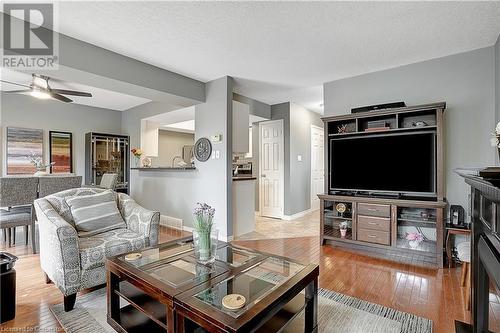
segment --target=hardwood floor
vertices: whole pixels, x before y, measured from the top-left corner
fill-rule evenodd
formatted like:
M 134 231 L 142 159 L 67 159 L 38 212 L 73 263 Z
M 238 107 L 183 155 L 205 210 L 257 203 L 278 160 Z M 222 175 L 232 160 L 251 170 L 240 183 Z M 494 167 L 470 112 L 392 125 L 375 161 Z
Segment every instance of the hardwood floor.
M 464 301 L 465 291 L 460 285 L 460 269 L 448 269 L 434 270 L 410 266 L 367 257 L 327 246 L 320 247 L 318 237 L 302 237 L 298 238 L 234 241 L 235 244 L 293 258 L 306 262 L 316 262 L 320 264 L 320 287 L 332 290 L 372 302 L 431 319 L 434 323 L 434 332 L 454 332 L 454 319 L 470 321 L 470 314 L 465 309 Z M 17 309 L 16 318 L 0 326 L 0 332 L 8 329 L 31 328 L 38 327 L 40 331 L 55 331 L 62 330 L 48 308 L 62 301 L 61 292 L 52 284 L 46 284 L 39 264 L 39 256 L 31 254 L 30 248 L 23 245 L 25 241 L 19 240 L 15 247 L 7 248 L 5 244 L 0 244 L 0 250 L 9 252 L 19 257 L 16 267 L 17 275 Z M 176 238 L 186 234 L 162 227 L 160 238 L 161 242 Z

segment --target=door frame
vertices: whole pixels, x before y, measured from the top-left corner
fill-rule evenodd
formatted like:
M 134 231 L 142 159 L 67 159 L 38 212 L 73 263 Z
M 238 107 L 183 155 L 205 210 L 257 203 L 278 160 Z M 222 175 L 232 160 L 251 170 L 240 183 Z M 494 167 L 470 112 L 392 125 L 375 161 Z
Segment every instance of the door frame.
M 262 180 L 262 160 L 263 162 L 262 153 L 263 155 L 262 146 L 262 125 L 274 123 L 280 123 L 282 132 L 280 146 L 280 153 L 283 158 L 283 164 L 280 168 L 280 179 L 282 187 L 280 193 L 280 202 L 282 203 L 281 212 L 280 216 L 275 218 L 283 219 L 284 215 L 285 215 L 284 210 L 285 203 L 284 202 L 285 187 L 284 184 L 285 159 L 284 152 L 284 137 L 285 133 L 284 128 L 284 122 L 282 118 L 277 120 L 272 120 L 259 122 L 259 186 L 259 215 L 263 217 L 263 200 L 261 178 Z
M 313 129 L 321 131 L 324 135 L 325 132 L 324 128 L 316 125 L 311 124 L 310 141 L 310 150 L 311 148 L 310 155 L 310 205 L 310 209 L 314 208 L 313 207 L 313 194 L 314 196 L 313 189 L 313 179 L 312 175 L 313 171 L 313 160 L 312 156 L 313 150 Z M 323 146 L 323 154 L 324 156 L 325 146 Z M 323 183 L 325 179 L 325 176 L 323 173 Z M 325 172 L 324 165 L 323 163 L 323 172 Z

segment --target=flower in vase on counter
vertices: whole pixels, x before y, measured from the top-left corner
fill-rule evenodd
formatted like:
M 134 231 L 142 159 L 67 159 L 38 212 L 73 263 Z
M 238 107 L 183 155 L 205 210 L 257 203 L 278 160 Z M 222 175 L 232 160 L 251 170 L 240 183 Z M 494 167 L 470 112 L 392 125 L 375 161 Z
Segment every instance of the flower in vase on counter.
M 214 262 L 217 248 L 218 236 L 218 230 L 213 229 L 213 220 L 215 213 L 215 209 L 205 203 L 198 203 L 193 212 L 194 218 L 194 222 L 193 239 L 195 256 L 198 262 L 202 264 L 209 264 Z
M 142 149 L 134 147 L 134 148 L 131 149 L 131 153 L 132 153 L 136 160 L 135 161 L 136 167 L 139 167 L 139 163 L 140 159 L 143 154 L 143 153 Z
M 140 148 L 135 148 L 135 147 L 131 149 L 131 151 L 134 156 L 134 157 L 139 158 L 142 156 L 143 152 Z
M 407 239 L 411 248 L 418 248 L 418 247 L 423 240 L 424 240 L 423 235 L 418 232 L 411 232 L 406 234 L 406 241 Z

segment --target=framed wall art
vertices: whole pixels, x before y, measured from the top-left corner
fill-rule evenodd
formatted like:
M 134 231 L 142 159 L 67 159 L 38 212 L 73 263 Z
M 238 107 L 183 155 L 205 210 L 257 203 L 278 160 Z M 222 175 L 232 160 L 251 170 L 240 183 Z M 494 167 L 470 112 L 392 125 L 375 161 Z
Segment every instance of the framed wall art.
M 32 161 L 43 160 L 43 130 L 39 129 L 32 129 L 13 127 L 7 127 L 7 138 L 6 167 L 8 175 L 23 174 L 33 174 L 37 171 Z
M 51 167 L 51 173 L 73 173 L 72 147 L 72 133 L 68 132 L 53 131 L 49 131 L 49 152 Z

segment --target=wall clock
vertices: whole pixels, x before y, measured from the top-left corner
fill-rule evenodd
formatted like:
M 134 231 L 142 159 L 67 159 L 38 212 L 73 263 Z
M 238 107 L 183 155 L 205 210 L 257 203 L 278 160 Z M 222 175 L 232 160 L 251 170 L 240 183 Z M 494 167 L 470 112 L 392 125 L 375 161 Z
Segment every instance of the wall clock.
M 212 152 L 212 146 L 210 140 L 206 138 L 201 138 L 196 141 L 194 148 L 194 155 L 198 161 L 203 162 L 207 161 L 210 157 Z

